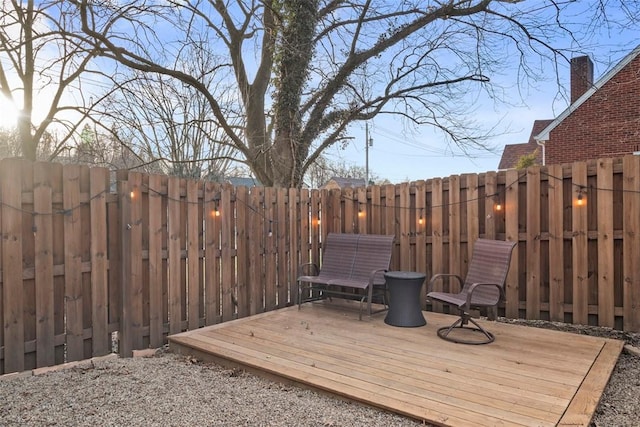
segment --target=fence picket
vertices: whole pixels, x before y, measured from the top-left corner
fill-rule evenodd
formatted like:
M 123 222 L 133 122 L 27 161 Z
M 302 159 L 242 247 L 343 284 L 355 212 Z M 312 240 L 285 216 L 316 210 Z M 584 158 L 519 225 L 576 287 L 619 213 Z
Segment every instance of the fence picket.
M 301 189 L 299 193 L 298 208 L 298 216 L 300 219 L 300 236 L 299 240 L 300 260 L 299 259 L 300 264 L 304 264 L 310 262 L 311 241 L 310 240 L 311 227 L 310 218 L 310 202 L 311 204 L 309 189 Z M 273 226 L 269 225 L 270 229 Z
M 448 244 L 449 272 L 453 274 L 462 275 L 462 271 L 464 259 L 461 256 L 461 210 L 460 199 L 461 195 L 460 178 L 458 175 L 453 175 L 448 178 L 449 212 L 448 221 L 449 235 Z M 451 281 L 449 285 L 450 287 L 450 292 L 460 292 L 460 285 L 458 281 Z
M 538 319 L 540 315 L 540 300 L 541 296 L 540 287 L 540 239 L 541 235 L 540 224 L 540 210 L 539 206 L 540 194 L 540 168 L 536 166 L 527 169 L 526 179 L 527 183 L 526 201 L 527 211 L 526 218 L 527 222 L 526 235 L 526 269 L 527 273 L 526 284 L 526 319 Z
M 165 281 L 163 277 L 163 218 L 166 218 L 165 210 L 162 209 L 162 176 L 153 174 L 148 177 L 148 226 L 149 230 L 148 235 L 148 265 L 149 291 L 149 339 L 151 348 L 158 348 L 164 344 L 163 331 L 163 323 L 164 318 L 163 311 L 164 304 L 163 297 L 163 285 Z
M 232 195 L 231 191 L 229 187 L 225 187 L 221 193 L 220 208 L 222 226 L 221 229 L 221 237 L 222 259 L 221 268 L 222 280 L 221 299 L 222 321 L 227 321 L 233 319 L 235 312 L 233 302 L 233 293 L 235 284 L 236 258 L 234 250 L 235 244 L 234 219 L 235 203 L 233 207 L 231 199 Z
M 63 169 L 63 207 L 65 212 L 64 217 L 64 249 L 65 283 L 66 327 L 67 360 L 72 361 L 82 360 L 84 356 L 83 329 L 83 298 L 82 275 L 82 258 L 81 247 L 82 243 L 80 209 L 80 165 L 69 165 Z
M 321 225 L 320 219 L 321 205 L 321 201 L 322 199 L 320 190 L 315 189 L 311 191 L 310 209 L 311 229 L 311 249 L 310 262 L 317 262 L 320 258 Z
M 420 180 L 415 183 L 415 192 L 416 222 L 415 249 L 415 271 L 424 273 L 428 282 L 431 274 L 428 267 L 428 261 L 426 227 L 427 220 L 425 215 L 426 209 L 426 184 L 424 180 Z M 420 297 L 421 306 L 425 309 L 426 297 L 426 284 L 421 288 Z
M 434 178 L 432 182 L 431 190 L 432 198 L 431 215 L 430 215 L 432 230 L 432 236 L 431 240 L 432 246 L 432 268 L 433 274 L 448 273 L 444 270 L 443 227 L 443 181 L 439 178 Z M 431 290 L 441 292 L 446 290 L 442 280 L 437 280 L 434 284 Z M 432 306 L 434 311 L 442 312 L 443 308 L 443 304 L 437 301 L 432 301 Z
M 220 236 L 219 197 L 219 188 L 212 182 L 205 183 L 204 193 L 205 203 L 204 207 L 205 215 L 205 247 L 204 251 L 205 261 L 204 267 L 205 281 L 205 325 L 212 325 L 219 322 L 220 310 L 220 245 L 219 240 Z
M 248 315 L 252 315 L 263 312 L 264 302 L 264 290 L 263 286 L 265 279 L 263 266 L 264 248 L 265 240 L 273 238 L 273 224 L 271 218 L 266 218 L 266 209 L 264 201 L 264 191 L 262 187 L 256 187 L 251 189 L 249 201 L 251 209 L 250 209 L 247 222 L 248 262 L 246 269 L 248 273 L 247 291 Z M 271 232 L 271 236 L 267 235 Z
M 583 204 L 589 201 L 584 199 L 585 195 L 581 192 L 586 192 L 587 184 L 587 171 L 586 164 L 577 162 L 572 165 L 573 202 L 572 215 L 572 261 L 573 283 L 573 297 L 572 306 L 573 322 L 581 324 L 588 324 L 589 283 L 589 279 L 588 246 L 587 212 L 586 206 L 579 204 L 581 194 Z
M 611 206 L 613 206 L 613 192 L 606 189 L 613 189 L 613 164 L 612 159 L 600 159 L 597 163 L 597 215 L 598 219 L 597 223 L 598 235 L 597 245 L 598 265 L 598 324 L 609 327 L 615 327 L 614 274 L 614 253 L 613 216 L 611 212 Z
M 132 279 L 131 256 L 130 252 L 131 244 L 131 201 L 129 185 L 129 181 L 118 181 L 118 189 L 120 210 L 121 244 L 120 284 L 120 288 L 121 294 L 119 300 L 121 304 L 122 310 L 120 317 L 119 344 L 119 352 L 122 357 L 131 357 L 133 348 L 133 315 L 131 311 L 132 289 L 130 282 Z
M 37 164 L 34 170 L 34 212 L 39 212 L 34 218 L 35 254 L 35 279 L 37 284 L 36 291 L 36 318 L 41 320 L 37 321 L 36 332 L 36 354 L 38 367 L 50 366 L 55 364 L 55 351 L 54 308 L 55 304 L 54 295 L 53 246 L 53 210 L 52 189 L 50 180 L 51 172 L 47 163 Z
M 296 208 L 296 189 L 289 189 L 288 194 L 288 214 L 289 236 L 289 265 L 291 266 L 287 284 L 291 301 L 298 301 L 298 289 L 296 280 L 297 276 L 296 272 L 300 264 L 298 239 L 299 235 L 299 222 L 298 211 Z
M 278 221 L 278 245 L 276 257 L 277 257 L 278 270 L 277 307 L 280 308 L 287 306 L 289 289 L 288 283 L 290 271 L 293 271 L 297 278 L 299 266 L 289 264 L 287 249 L 288 228 L 287 223 L 288 219 L 287 214 L 287 207 L 288 189 L 280 188 L 276 190 L 276 199 L 277 207 L 276 209 Z M 297 302 L 297 300 L 292 298 L 291 302 Z M 297 289 L 295 282 L 293 286 Z M 323 229 L 327 225 L 322 225 Z M 318 262 L 319 258 L 314 261 Z M 320 216 L 317 220 L 320 221 Z M 324 216 L 322 221 L 325 221 Z
M 2 287 L 3 309 L 2 314 L 4 357 L 4 373 L 16 372 L 24 369 L 25 348 L 24 341 L 24 304 L 22 258 L 22 202 L 21 161 L 11 159 L 0 161 L 0 184 L 2 192 Z
M 564 293 L 565 287 L 564 272 L 564 210 L 566 202 L 563 193 L 562 168 L 559 164 L 547 167 L 549 202 L 548 214 L 549 256 L 549 314 L 550 320 L 557 321 L 564 321 L 564 304 L 565 300 Z
M 624 178 L 623 189 L 624 210 L 623 237 L 623 319 L 623 326 L 625 331 L 640 331 L 640 293 L 640 246 L 640 192 L 640 156 L 628 156 L 623 159 L 623 174 Z
M 485 197 L 484 201 L 485 221 L 485 226 L 484 237 L 488 239 L 495 239 L 497 234 L 496 215 L 497 217 L 495 210 L 500 200 L 500 194 L 498 190 L 497 173 L 492 171 L 485 174 Z
M 174 334 L 182 331 L 182 316 L 183 318 L 181 295 L 181 283 L 182 279 L 181 268 L 181 236 L 180 215 L 181 211 L 180 194 L 180 180 L 174 177 L 170 177 L 167 184 L 168 188 L 167 196 L 168 200 L 168 222 L 167 226 L 169 242 L 168 243 L 168 300 L 169 322 L 169 333 Z
M 200 230 L 201 218 L 199 213 L 198 192 L 199 181 L 194 180 L 188 180 L 186 187 L 187 221 L 187 232 L 186 236 L 187 254 L 187 309 L 188 329 L 197 329 L 200 325 L 200 307 L 201 303 L 200 274 Z
M 90 231 L 91 257 L 92 337 L 92 356 L 101 356 L 111 352 L 111 336 L 108 326 L 108 263 L 107 240 L 107 205 L 106 201 L 109 190 L 109 170 L 102 168 L 92 168 L 90 172 Z M 53 296 L 53 289 L 50 295 Z
M 276 215 L 275 192 L 275 188 L 265 188 L 264 193 L 265 213 L 269 221 L 267 224 L 267 235 L 264 247 L 264 264 L 265 268 L 264 285 L 264 310 L 269 311 L 277 308 L 277 285 L 278 287 L 277 273 L 278 267 L 276 255 L 276 249 L 281 240 L 281 231 L 282 225 L 279 219 Z M 271 231 L 269 236 L 269 230 Z
M 503 207 L 505 218 L 505 240 L 519 242 L 519 178 L 520 172 L 517 170 L 508 170 L 506 173 L 506 182 L 504 207 Z M 519 308 L 520 294 L 519 279 L 520 274 L 519 263 L 519 244 L 514 247 L 512 254 L 512 259 L 505 286 L 505 295 L 506 299 L 505 316 L 511 318 L 520 318 Z
M 130 279 L 129 302 L 130 318 L 133 324 L 131 329 L 132 337 L 131 345 L 134 350 L 145 348 L 143 334 L 144 319 L 143 312 L 144 302 L 142 274 L 143 267 L 142 258 L 142 206 L 143 202 L 142 181 L 142 175 L 137 172 L 130 172 L 128 179 L 128 183 L 129 197 L 131 198 L 130 207 L 130 221 L 127 227 L 129 231 L 130 237 L 129 245 Z
M 353 189 L 351 187 L 347 187 L 342 190 L 342 197 L 341 204 L 344 206 L 342 219 L 345 221 L 341 226 L 341 230 L 346 233 L 357 233 L 357 229 L 356 225 L 358 221 L 358 215 L 363 215 L 366 213 L 358 205 L 358 201 L 354 197 Z
M 367 224 L 368 233 L 373 234 L 382 234 L 382 222 L 383 220 L 381 200 L 381 186 L 371 186 L 365 192 L 365 198 L 368 198 L 368 203 L 370 204 L 369 215 L 369 220 Z
M 471 175 L 467 175 L 467 196 L 466 200 L 467 218 L 467 222 L 466 227 L 467 231 L 466 235 L 467 249 L 466 254 L 461 251 L 461 255 L 465 260 L 465 267 L 462 272 L 466 275 L 468 268 L 468 261 L 471 257 L 473 252 L 474 242 L 480 237 L 480 225 L 481 221 L 480 216 L 480 206 L 479 179 L 478 175 L 475 174 Z
M 249 259 L 248 240 L 251 233 L 249 229 L 254 218 L 254 214 L 250 214 L 248 207 L 250 203 L 249 194 L 247 187 L 241 186 L 236 188 L 236 219 L 238 226 L 236 230 L 236 249 L 237 257 L 235 298 L 238 317 L 245 317 L 250 313 L 249 304 L 249 291 L 248 287 L 250 263 Z M 245 263 L 241 260 L 247 260 Z
M 359 234 L 369 234 L 371 217 L 373 208 L 367 199 L 367 187 L 360 187 L 356 190 L 357 192 L 356 197 L 358 202 L 358 206 L 362 207 L 363 213 L 362 215 L 358 215 L 358 224 L 357 228 Z
M 24 360 L 24 369 L 31 369 L 37 367 L 37 361 L 36 346 L 33 345 L 37 337 L 36 332 L 37 327 L 36 308 L 36 292 L 35 274 L 31 273 L 35 271 L 35 242 L 34 233 L 32 232 L 34 224 L 33 217 L 30 213 L 34 211 L 33 200 L 27 200 L 22 197 L 22 223 L 23 227 L 22 238 L 22 260 L 23 274 L 22 281 L 23 303 L 23 320 L 25 349 Z M 33 194 L 33 182 L 34 176 L 33 171 L 29 168 L 22 167 L 20 172 L 22 173 L 20 189 L 22 193 L 29 193 Z M 26 275 L 27 270 L 32 274 Z
M 399 235 L 399 266 L 400 270 L 413 270 L 415 266 L 411 256 L 411 240 L 412 230 L 413 228 L 410 219 L 412 215 L 410 209 L 411 204 L 409 183 L 403 183 L 398 186 L 398 201 L 400 208 L 396 210 L 397 214 Z
M 397 236 L 395 216 L 396 218 L 396 194 L 394 185 L 389 184 L 384 187 L 384 199 L 385 201 L 383 209 L 384 224 L 382 234 L 395 235 L 396 237 L 392 254 L 392 266 L 391 270 L 399 270 L 399 242 Z

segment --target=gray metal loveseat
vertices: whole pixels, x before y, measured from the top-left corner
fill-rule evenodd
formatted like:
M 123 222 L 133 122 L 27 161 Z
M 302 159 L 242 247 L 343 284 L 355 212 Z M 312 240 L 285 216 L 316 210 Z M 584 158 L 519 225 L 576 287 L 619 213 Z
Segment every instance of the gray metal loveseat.
M 300 266 L 301 275 L 297 278 L 298 286 L 298 307 L 301 308 L 302 303 L 322 299 L 333 296 L 352 298 L 357 295 L 360 301 L 360 319 L 362 319 L 362 308 L 366 300 L 368 316 L 372 315 L 371 302 L 377 296 L 384 297 L 386 291 L 385 286 L 384 272 L 388 271 L 391 258 L 394 236 L 389 235 L 328 233 L 323 245 L 321 266 L 313 262 L 307 263 Z M 360 291 L 359 295 L 353 291 Z

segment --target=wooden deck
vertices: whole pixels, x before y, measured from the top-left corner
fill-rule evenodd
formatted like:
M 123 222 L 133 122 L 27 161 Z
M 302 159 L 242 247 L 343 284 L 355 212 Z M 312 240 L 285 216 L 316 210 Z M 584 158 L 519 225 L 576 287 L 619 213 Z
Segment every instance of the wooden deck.
M 428 324 L 418 328 L 401 328 L 385 325 L 383 313 L 358 322 L 355 311 L 340 309 L 330 304 L 304 304 L 302 310 L 292 307 L 170 336 L 170 347 L 173 351 L 230 366 L 234 366 L 274 379 L 317 389 L 433 424 L 448 426 L 519 426 L 588 425 L 621 351 L 623 342 L 529 327 L 489 322 L 488 327 L 496 336 L 496 341 L 490 345 L 473 346 L 449 343 L 436 337 L 436 328 L 453 323 L 453 316 L 425 312 Z

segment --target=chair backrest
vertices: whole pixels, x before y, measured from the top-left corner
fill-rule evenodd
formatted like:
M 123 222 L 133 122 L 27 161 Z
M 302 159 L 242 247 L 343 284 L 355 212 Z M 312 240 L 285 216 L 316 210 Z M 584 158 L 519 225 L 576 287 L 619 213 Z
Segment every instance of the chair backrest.
M 372 235 L 363 234 L 359 235 L 357 251 L 352 271 L 351 278 L 358 280 L 368 280 L 372 271 L 383 269 L 388 270 L 391 259 L 394 235 Z M 375 284 L 384 284 L 385 281 L 383 272 L 376 274 L 374 281 Z
M 351 273 L 355 260 L 358 239 L 358 235 L 354 234 L 333 233 L 329 233 L 322 245 L 322 260 L 320 270 L 320 274 L 324 276 L 335 277 L 348 277 Z
M 517 242 L 485 239 L 478 239 L 475 243 L 472 256 L 462 293 L 473 283 L 494 283 L 499 285 L 503 290 L 510 264 L 512 252 Z M 483 287 L 474 289 L 474 298 L 499 301 L 501 294 L 498 289 L 491 287 Z

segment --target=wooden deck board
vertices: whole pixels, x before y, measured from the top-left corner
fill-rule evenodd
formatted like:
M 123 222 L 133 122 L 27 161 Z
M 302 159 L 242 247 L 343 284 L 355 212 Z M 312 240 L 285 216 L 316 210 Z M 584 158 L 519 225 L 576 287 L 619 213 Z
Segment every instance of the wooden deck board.
M 560 332 L 492 322 L 488 326 L 497 338 L 491 345 L 473 346 L 450 343 L 437 338 L 436 329 L 453 322 L 454 317 L 425 311 L 428 325 L 418 328 L 398 328 L 384 324 L 382 314 L 358 321 L 356 312 L 321 303 L 304 304 L 302 310 L 291 307 L 170 336 L 169 340 L 172 350 L 232 366 L 238 366 L 258 374 L 316 389 L 438 425 L 518 425 L 529 426 L 588 425 L 621 351 L 623 342 Z

